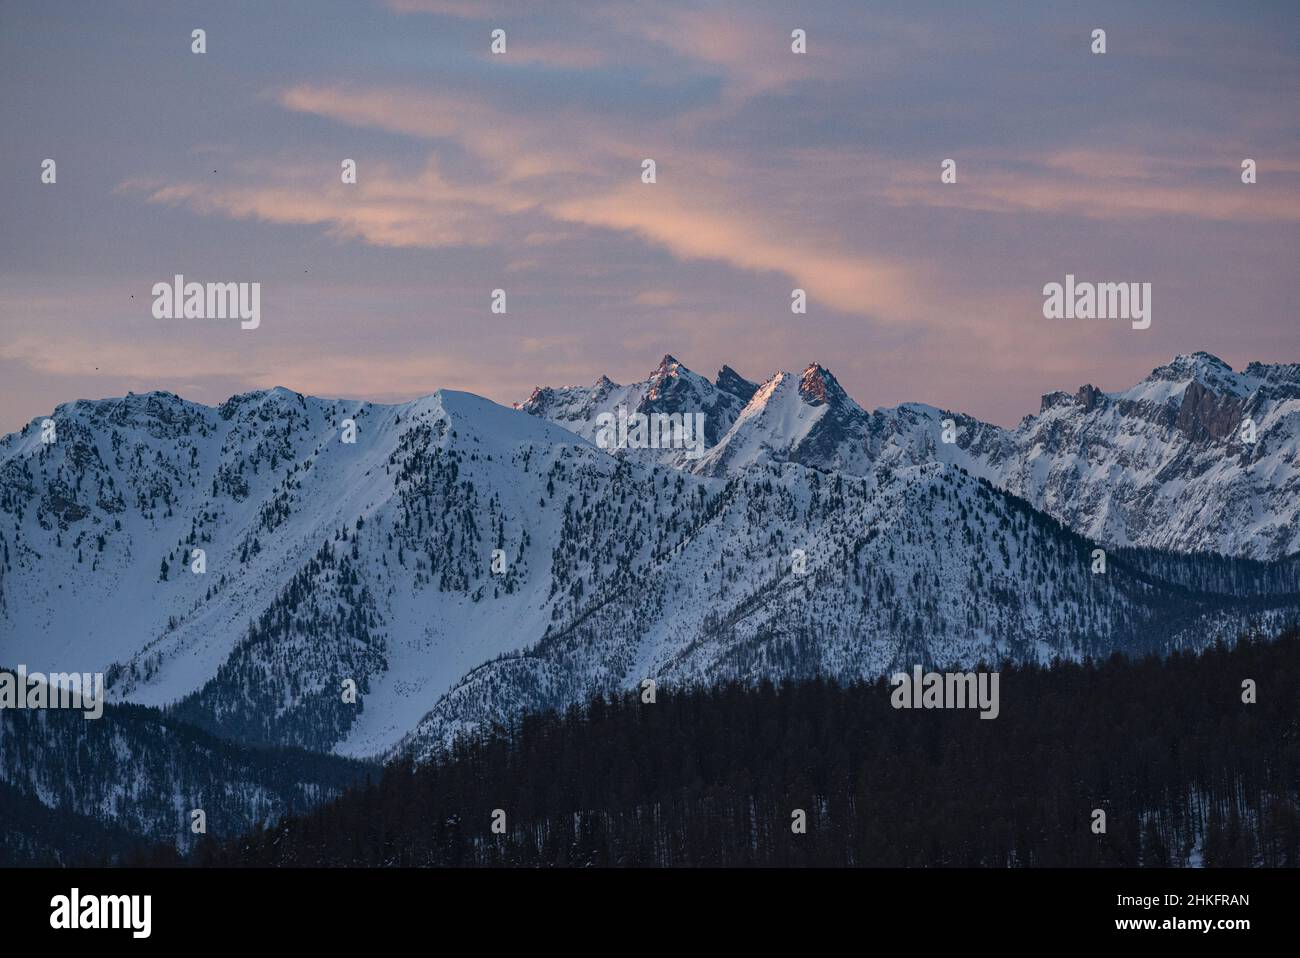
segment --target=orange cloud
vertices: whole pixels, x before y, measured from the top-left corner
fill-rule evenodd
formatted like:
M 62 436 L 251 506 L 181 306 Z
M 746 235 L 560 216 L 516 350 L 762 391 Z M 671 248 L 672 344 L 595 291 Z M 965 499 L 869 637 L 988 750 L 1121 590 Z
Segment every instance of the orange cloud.
M 604 228 L 629 231 L 664 246 L 682 259 L 707 259 L 721 261 L 746 270 L 784 273 L 811 298 L 849 313 L 873 315 L 883 319 L 916 319 L 915 303 L 918 284 L 903 266 L 841 252 L 832 245 L 803 242 L 778 224 L 764 221 L 762 212 L 741 209 L 729 202 L 720 203 L 716 192 L 710 197 L 658 185 L 629 186 L 582 198 L 570 199 L 546 207 L 558 218 Z

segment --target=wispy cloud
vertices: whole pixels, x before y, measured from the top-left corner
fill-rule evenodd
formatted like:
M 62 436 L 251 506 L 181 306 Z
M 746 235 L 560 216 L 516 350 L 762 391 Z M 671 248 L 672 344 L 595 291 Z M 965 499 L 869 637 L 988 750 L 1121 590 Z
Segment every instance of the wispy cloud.
M 1209 145 L 1194 157 L 1093 150 L 1065 149 L 1029 159 L 1009 153 L 976 157 L 952 188 L 935 189 L 935 176 L 916 171 L 897 176 L 886 190 L 887 198 L 899 205 L 931 206 L 1005 214 L 1044 214 L 1102 220 L 1166 217 L 1243 222 L 1300 222 L 1300 169 L 1292 159 L 1267 159 L 1261 175 L 1276 178 L 1269 190 L 1241 183 L 1241 157 L 1214 157 L 1220 151 Z
M 87 11 L 84 22 L 25 19 L 24 39 L 56 28 L 49 45 L 12 44 L 6 70 L 42 97 L 0 104 L 10 160 L 58 154 L 59 185 L 7 192 L 0 272 L 7 406 L 31 404 L 32 383 L 62 383 L 57 392 L 194 384 L 214 390 L 280 383 L 317 392 L 391 397 L 451 384 L 510 400 L 535 383 L 640 376 L 666 350 L 703 368 L 727 362 L 755 376 L 821 358 L 864 403 L 924 399 L 1010 420 L 1036 406 L 1038 390 L 1113 373 L 1112 386 L 1136 378 L 1173 352 L 1202 348 L 1268 359 L 1292 342 L 1300 172 L 1293 107 L 1300 69 L 1272 6 L 1255 4 L 1241 17 L 1199 2 L 1107 7 L 1111 54 L 1087 53 L 1087 26 L 1056 5 L 995 4 L 927 10 L 899 0 L 867 6 L 845 0 L 796 7 L 770 0 L 515 3 L 510 0 L 387 0 L 360 15 L 351 3 L 321 0 L 321 15 L 302 22 L 274 6 L 240 14 L 245 29 L 272 38 L 291 28 L 300 42 L 266 57 L 273 44 L 234 44 L 216 19 L 208 58 L 162 54 L 175 39 L 136 11 Z M 267 319 L 252 339 L 226 339 L 224 330 L 148 325 L 148 284 L 178 272 L 265 282 Z M 1039 290 L 1069 269 L 1154 282 L 1156 318 L 1148 336 L 1043 322 Z M 510 286 L 510 316 L 482 322 L 489 290 Z M 75 40 L 87 27 L 106 38 L 104 57 L 85 62 Z M 810 314 L 794 317 L 787 297 L 794 286 L 808 291 Z M 958 184 L 940 184 L 938 163 L 948 155 L 959 162 Z M 1258 160 L 1259 184 L 1239 183 L 1243 156 Z M 509 54 L 489 53 L 492 28 L 508 30 Z M 358 162 L 357 184 L 339 182 L 344 156 Z M 808 30 L 808 53 L 789 51 L 793 28 Z M 658 183 L 640 183 L 644 157 L 658 161 Z M 135 137 L 134 129 L 166 129 L 167 137 Z M 41 86 L 52 69 L 70 82 Z
M 788 198 L 773 195 L 770 204 L 729 186 L 772 176 L 741 161 L 679 144 L 666 158 L 665 181 L 651 186 L 640 182 L 640 152 L 610 131 L 592 131 L 592 124 L 559 125 L 550 117 L 507 116 L 489 105 L 405 90 L 297 86 L 280 96 L 285 108 L 335 119 L 353 126 L 376 128 L 456 145 L 480 161 L 475 176 L 452 182 L 442 174 L 437 153 L 414 175 L 372 163 L 354 188 L 330 181 L 331 171 L 317 166 L 314 181 L 301 166 L 281 161 L 258 170 L 257 185 L 193 182 L 163 185 L 133 182 L 124 188 L 144 189 L 152 202 L 186 205 L 200 213 L 325 226 L 332 235 L 359 238 L 374 245 L 428 247 L 514 242 L 509 217 L 529 210 L 546 216 L 559 228 L 578 226 L 622 232 L 667 249 L 679 258 L 718 261 L 746 271 L 781 273 L 836 310 L 884 319 L 917 319 L 917 292 L 924 280 L 901 263 L 848 251 L 814 222 L 791 219 Z M 818 165 L 824 158 L 806 154 L 798 162 Z M 661 131 L 648 131 L 646 139 L 667 139 Z M 807 182 L 796 168 L 792 180 Z M 535 244 L 536 230 L 523 239 Z

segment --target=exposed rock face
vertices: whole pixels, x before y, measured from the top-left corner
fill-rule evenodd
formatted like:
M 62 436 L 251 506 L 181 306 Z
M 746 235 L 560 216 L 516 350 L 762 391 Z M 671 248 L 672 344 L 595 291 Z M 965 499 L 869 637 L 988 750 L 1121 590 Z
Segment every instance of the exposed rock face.
M 1244 401 L 1236 397 L 1217 395 L 1199 382 L 1192 380 L 1185 389 L 1176 420 L 1177 428 L 1192 442 L 1227 439 L 1237 430 L 1243 419 Z
M 832 375 L 823 367 L 815 363 L 807 367 L 801 378 L 799 388 L 800 394 L 808 404 L 815 406 L 834 401 L 842 401 L 848 397 Z
M 1019 451 L 990 478 L 1081 532 L 1107 542 L 1191 551 L 1209 551 L 1268 558 L 1300 551 L 1300 455 L 1300 376 L 1295 365 L 1252 364 L 1240 374 L 1209 353 L 1179 356 L 1128 390 L 1105 394 L 1088 385 L 1068 401 L 1059 393 L 1048 394 L 1039 415 L 1027 418 L 1010 434 Z M 1255 423 L 1256 443 L 1243 442 L 1242 425 L 1248 416 Z
M 1040 408 L 1039 413 L 1043 413 L 1056 406 L 1076 401 L 1068 392 L 1061 390 L 1057 390 L 1041 396 Z
M 735 396 L 744 402 L 748 402 L 757 390 L 758 385 L 744 378 L 728 365 L 724 365 L 717 375 L 715 385 L 721 390 Z
M 1075 402 L 1082 407 L 1084 412 L 1091 412 L 1104 398 L 1104 394 L 1094 386 L 1090 384 L 1084 384 L 1078 391 L 1075 397 Z

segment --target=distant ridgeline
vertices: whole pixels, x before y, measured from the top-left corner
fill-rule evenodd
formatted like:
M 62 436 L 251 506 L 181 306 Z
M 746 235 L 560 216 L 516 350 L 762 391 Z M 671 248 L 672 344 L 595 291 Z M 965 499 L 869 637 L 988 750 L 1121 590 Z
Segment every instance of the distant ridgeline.
M 659 692 L 653 704 L 634 694 L 525 718 L 515 728 L 477 735 L 429 764 L 394 763 L 375 786 L 352 790 L 312 811 L 227 843 L 205 842 L 189 858 L 194 864 L 287 866 L 502 865 L 1159 866 L 1300 866 L 1300 722 L 1295 703 L 1300 681 L 1300 632 L 1278 638 L 1136 661 L 1118 656 L 1103 663 L 1006 667 L 1001 672 L 1001 712 L 993 722 L 963 710 L 898 711 L 885 681 L 847 685 L 820 680 Z M 174 862 L 174 850 L 163 849 L 140 861 Z

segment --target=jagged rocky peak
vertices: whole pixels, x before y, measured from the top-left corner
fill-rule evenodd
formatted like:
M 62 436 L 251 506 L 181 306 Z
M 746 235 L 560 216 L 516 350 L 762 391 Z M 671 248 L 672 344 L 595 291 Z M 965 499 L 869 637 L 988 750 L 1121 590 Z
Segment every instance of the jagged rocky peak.
M 1159 404 L 1176 407 L 1175 426 L 1191 442 L 1222 441 L 1232 436 L 1239 425 L 1247 398 L 1258 383 L 1251 375 L 1235 373 L 1228 364 L 1208 352 L 1198 352 L 1176 356 L 1170 363 L 1155 369 L 1149 377 L 1128 394 L 1141 399 L 1153 399 Z M 1149 387 L 1154 385 L 1162 388 L 1153 391 Z
M 135 413 L 153 413 L 187 407 L 193 404 L 174 393 L 163 390 L 154 390 L 142 393 L 128 392 L 126 396 L 116 399 L 90 400 L 78 400 L 72 404 L 72 408 L 94 411 L 106 409 L 125 410 Z
M 1300 398 L 1300 363 L 1286 363 L 1270 364 L 1255 361 L 1248 364 L 1244 371 L 1243 375 L 1258 383 L 1275 396 Z
M 669 354 L 665 354 L 657 367 L 651 374 L 652 378 L 675 375 L 679 368 L 685 369 L 676 358 Z
M 552 387 L 548 386 L 535 386 L 528 398 L 523 403 L 512 403 L 512 408 L 545 418 L 557 415 L 561 418 L 570 419 L 580 415 L 582 406 L 598 402 L 612 391 L 620 387 L 602 374 L 591 387 L 571 386 Z
M 224 420 L 249 417 L 264 419 L 281 414 L 287 414 L 296 409 L 306 409 L 307 402 L 305 395 L 281 386 L 277 386 L 267 389 L 252 390 L 232 397 L 218 407 L 218 415 Z
M 1270 364 L 1257 361 L 1253 361 L 1247 366 L 1245 371 L 1247 375 L 1277 380 L 1284 380 L 1300 382 L 1300 363 L 1284 363 Z
M 1073 404 L 1074 398 L 1071 394 L 1063 390 L 1055 390 L 1041 396 L 1039 415 L 1046 412 L 1050 409 L 1065 405 Z
M 746 403 L 751 399 L 758 388 L 758 384 L 748 380 L 743 377 L 728 365 L 724 365 L 718 373 L 715 379 L 715 386 L 720 390 L 736 397 Z
M 512 408 L 523 410 L 533 410 L 545 407 L 549 398 L 553 393 L 552 387 L 535 386 L 527 399 L 521 403 L 512 403 Z
M 1086 411 L 1090 411 L 1100 404 L 1105 400 L 1105 394 L 1095 386 L 1091 384 L 1084 384 L 1079 388 L 1073 400 Z
M 1060 407 L 1081 407 L 1083 412 L 1089 412 L 1103 404 L 1107 398 L 1106 394 L 1097 387 L 1091 384 L 1084 384 L 1073 394 L 1063 390 L 1058 390 L 1042 395 L 1040 405 L 1040 415 L 1052 409 Z
M 592 386 L 590 390 L 590 402 L 595 403 L 601 403 L 609 396 L 622 388 L 619 384 L 610 379 L 607 375 L 601 374 Z
M 645 396 L 646 400 L 651 403 L 671 395 L 685 395 L 689 387 L 687 383 L 705 385 L 706 381 L 691 371 L 670 354 L 665 354 L 658 366 L 650 375 L 647 381 L 648 387 Z
M 1217 392 L 1237 392 L 1239 377 L 1228 364 L 1216 356 L 1204 351 L 1199 351 L 1189 354 L 1178 355 L 1168 363 L 1153 370 L 1147 381 L 1164 381 L 1177 383 L 1195 381 Z
M 57 421 L 82 420 L 94 428 L 107 423 L 115 427 L 138 427 L 158 437 L 182 435 L 208 414 L 207 408 L 167 391 L 156 390 L 143 393 L 128 392 L 127 396 L 94 400 L 83 399 L 61 404 L 54 410 L 53 416 Z
M 810 405 L 833 404 L 848 398 L 847 395 L 832 374 L 818 363 L 812 363 L 803 372 L 799 387 L 800 396 Z
M 1162 370 L 1172 370 L 1184 375 L 1206 370 L 1217 370 L 1227 372 L 1232 372 L 1231 366 L 1220 358 L 1206 351 L 1201 350 L 1190 353 L 1177 355 L 1167 364 L 1154 370 L 1153 374 L 1158 373 Z

